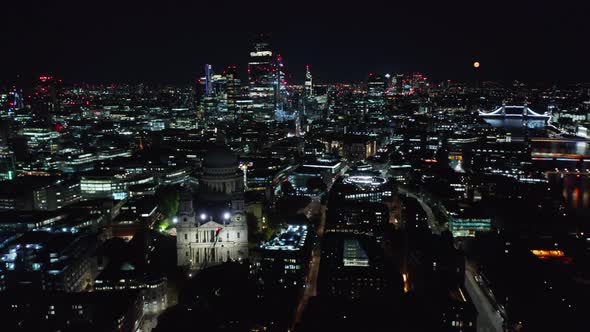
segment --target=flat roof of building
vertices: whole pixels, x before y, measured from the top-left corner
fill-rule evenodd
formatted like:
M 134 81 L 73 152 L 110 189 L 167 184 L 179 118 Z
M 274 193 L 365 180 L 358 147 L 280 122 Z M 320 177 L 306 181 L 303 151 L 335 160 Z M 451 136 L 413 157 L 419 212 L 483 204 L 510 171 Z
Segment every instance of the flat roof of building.
M 307 236 L 308 231 L 306 225 L 289 225 L 281 230 L 270 240 L 261 244 L 260 247 L 265 250 L 282 250 L 295 251 L 299 250 L 304 246 Z

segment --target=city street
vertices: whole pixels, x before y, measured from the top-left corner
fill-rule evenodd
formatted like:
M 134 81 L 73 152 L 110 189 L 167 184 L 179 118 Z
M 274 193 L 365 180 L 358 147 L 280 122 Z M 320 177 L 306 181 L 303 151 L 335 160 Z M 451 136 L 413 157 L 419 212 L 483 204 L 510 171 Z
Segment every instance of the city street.
M 489 292 L 489 289 L 482 290 L 483 285 L 477 282 L 476 277 L 477 273 L 472 265 L 466 262 L 465 275 L 465 287 L 475 306 L 478 312 L 477 325 L 477 332 L 502 332 L 503 319 L 500 313 L 494 308 L 499 307 L 495 304 L 492 304 L 489 297 L 483 292 Z
M 435 217 L 431 207 L 426 204 L 421 198 L 413 193 L 402 187 L 398 187 L 399 194 L 404 194 L 417 200 L 420 205 L 427 215 L 428 223 L 430 228 L 434 234 L 441 234 L 441 228 L 438 224 Z
M 326 207 L 320 205 L 319 207 L 321 215 L 321 219 L 316 230 L 317 236 L 312 251 L 308 273 L 304 290 L 296 310 L 293 324 L 291 330 L 300 323 L 301 318 L 310 298 L 317 295 L 317 281 L 321 257 L 321 240 L 323 237 L 326 219 Z

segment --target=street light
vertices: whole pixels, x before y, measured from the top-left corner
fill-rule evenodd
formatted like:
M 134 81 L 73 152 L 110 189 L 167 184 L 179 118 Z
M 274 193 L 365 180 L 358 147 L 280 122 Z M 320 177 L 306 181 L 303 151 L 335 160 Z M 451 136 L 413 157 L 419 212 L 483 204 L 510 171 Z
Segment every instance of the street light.
M 174 216 L 172 220 L 174 224 L 177 224 L 178 222 L 178 217 L 175 216 L 175 218 Z
M 203 213 L 200 215 L 200 219 L 203 221 L 206 220 L 207 216 L 205 213 Z
M 228 220 L 230 218 L 230 214 L 229 212 L 225 212 L 223 215 L 223 219 L 226 220 Z

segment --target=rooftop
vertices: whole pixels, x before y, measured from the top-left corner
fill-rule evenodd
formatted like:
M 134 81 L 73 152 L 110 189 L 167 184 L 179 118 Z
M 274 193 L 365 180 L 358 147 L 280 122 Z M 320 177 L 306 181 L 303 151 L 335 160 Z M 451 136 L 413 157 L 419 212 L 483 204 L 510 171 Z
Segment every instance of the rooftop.
M 300 250 L 305 243 L 308 231 L 306 225 L 289 225 L 277 233 L 274 238 L 273 238 L 267 242 L 263 242 L 260 247 L 265 250 L 286 250 L 293 251 Z
M 382 185 L 386 183 L 385 178 L 376 176 L 366 175 L 352 175 L 347 177 L 343 181 L 343 183 L 356 185 L 362 187 L 377 187 Z

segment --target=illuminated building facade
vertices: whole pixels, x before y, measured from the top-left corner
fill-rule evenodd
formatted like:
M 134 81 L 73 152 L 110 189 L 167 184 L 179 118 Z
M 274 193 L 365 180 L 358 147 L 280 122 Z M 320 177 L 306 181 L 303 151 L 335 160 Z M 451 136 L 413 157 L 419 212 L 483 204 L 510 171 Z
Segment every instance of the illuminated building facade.
M 192 195 L 188 190 L 182 193 L 177 226 L 177 249 L 178 265 L 187 267 L 192 270 L 197 270 L 207 266 L 228 261 L 240 260 L 248 257 L 248 228 L 244 212 L 244 174 L 238 167 L 238 161 L 236 155 L 223 147 L 215 146 L 210 148 L 203 160 L 203 173 L 201 177 L 196 209 L 194 209 Z
M 206 64 L 204 68 L 204 76 L 199 79 L 199 83 L 197 88 L 198 110 L 198 117 L 209 120 L 213 120 L 226 115 L 227 111 L 226 78 L 222 75 L 214 74 L 212 65 Z
M 23 128 L 19 133 L 25 138 L 28 150 L 33 153 L 35 152 L 39 152 L 56 153 L 59 148 L 57 140 L 60 136 L 59 132 L 52 129 L 44 128 Z
M 385 95 L 387 84 L 386 78 L 382 75 L 370 73 L 367 84 L 367 109 L 370 114 L 383 112 L 385 108 L 385 101 L 386 103 Z
M 80 182 L 76 180 L 58 180 L 53 183 L 38 188 L 33 191 L 33 201 L 34 209 L 39 210 L 45 210 L 52 211 L 60 209 L 63 207 L 81 200 L 80 187 Z
M 304 81 L 305 95 L 307 97 L 313 97 L 313 80 L 309 65 L 306 66 L 305 83 Z
M 248 257 L 248 227 L 243 213 L 227 211 L 220 216 L 203 212 L 197 216 L 193 208 L 193 197 L 189 191 L 182 192 L 177 225 L 177 252 L 178 266 L 187 267 L 191 270 L 198 270 L 213 265 L 229 261 L 240 260 Z
M 366 159 L 376 154 L 377 150 L 376 144 L 376 140 L 370 136 L 362 135 L 355 135 L 351 134 L 344 136 L 342 144 L 342 156 L 349 161 L 361 161 Z
M 69 232 L 28 232 L 1 253 L 5 271 L 5 281 L 7 290 L 50 291 L 75 292 L 84 290 L 89 283 L 93 280 L 96 274 L 96 263 L 93 254 L 97 244 L 95 238 L 91 235 L 73 234 Z
M 15 161 L 14 154 L 10 151 L 4 151 L 0 150 L 0 181 L 7 180 L 12 180 L 16 177 L 15 168 Z
M 455 238 L 460 237 L 475 237 L 477 232 L 487 232 L 491 230 L 491 218 L 468 218 L 450 217 L 449 228 Z
M 90 174 L 82 176 L 80 183 L 81 196 L 83 200 L 97 199 L 102 198 L 111 198 L 117 200 L 126 199 L 129 195 L 129 188 L 136 185 L 148 184 L 154 182 L 153 176 L 144 174 L 140 174 L 117 172 L 99 172 L 97 171 Z
M 238 75 L 237 66 L 229 66 L 220 74 L 215 74 L 212 65 L 205 65 L 204 76 L 200 78 L 197 86 L 198 116 L 209 120 L 215 120 L 219 118 L 226 118 L 235 119 L 238 114 L 249 112 L 252 105 L 252 101 L 248 96 L 248 92 L 247 87 L 244 87 Z
M 237 66 L 228 66 L 223 73 L 226 83 L 226 98 L 227 110 L 228 114 L 231 118 L 235 118 L 237 114 L 242 112 L 247 111 L 250 106 L 247 97 L 247 92 L 242 85 L 241 81 L 238 75 Z

